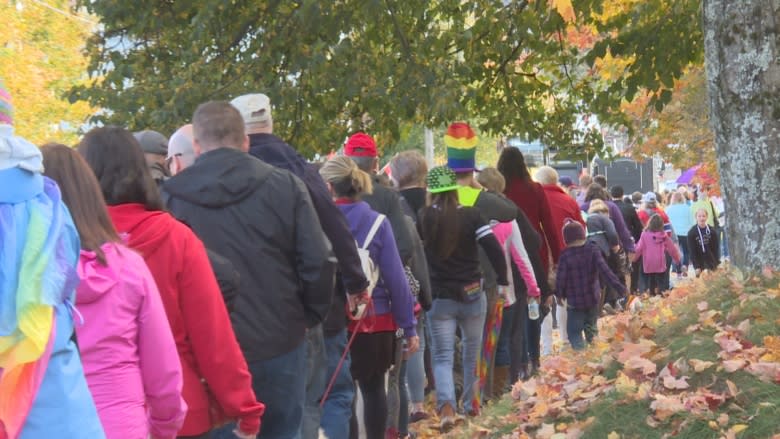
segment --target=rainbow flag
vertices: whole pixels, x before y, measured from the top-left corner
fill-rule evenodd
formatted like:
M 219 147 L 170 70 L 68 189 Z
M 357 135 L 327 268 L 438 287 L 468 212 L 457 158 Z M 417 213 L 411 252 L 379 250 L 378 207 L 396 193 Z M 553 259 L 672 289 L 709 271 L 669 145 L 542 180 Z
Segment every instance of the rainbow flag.
M 490 365 L 493 364 L 502 323 L 504 306 L 504 299 L 499 297 L 492 309 L 488 310 L 488 316 L 483 334 L 483 346 L 477 362 L 477 387 L 474 393 L 474 397 L 471 403 L 473 411 L 478 413 L 480 408 L 487 384 Z
M 15 196 L 28 190 L 35 196 L 23 202 L 3 203 L 9 193 L 0 191 L 0 281 L 0 422 L 5 433 L 11 439 L 18 438 L 46 372 L 52 350 L 55 333 L 55 307 L 66 302 L 73 293 L 77 282 L 75 270 L 79 247 L 78 238 L 70 218 L 61 202 L 59 189 L 53 182 L 37 174 L 28 187 L 14 189 L 10 194 Z M 0 171 L 3 173 L 26 172 L 17 168 Z

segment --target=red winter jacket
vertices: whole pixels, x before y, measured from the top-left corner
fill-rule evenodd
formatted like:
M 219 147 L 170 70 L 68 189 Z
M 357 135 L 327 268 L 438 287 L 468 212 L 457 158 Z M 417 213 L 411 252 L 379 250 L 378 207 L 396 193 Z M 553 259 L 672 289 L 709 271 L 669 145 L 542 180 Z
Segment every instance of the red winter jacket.
M 546 196 L 551 213 L 554 232 L 557 236 L 561 252 L 566 247 L 562 231 L 564 225 L 564 221 L 569 218 L 578 222 L 584 226 L 586 225 L 582 218 L 581 210 L 575 199 L 568 194 L 559 186 L 554 183 L 549 185 L 543 185 L 544 192 Z
M 182 436 L 194 436 L 206 433 L 226 418 L 239 419 L 239 428 L 244 432 L 257 434 L 265 406 L 257 401 L 252 388 L 252 380 L 245 360 L 236 340 L 222 297 L 202 243 L 188 227 L 164 211 L 147 211 L 142 204 L 124 204 L 109 207 L 109 213 L 119 234 L 127 234 L 127 244 L 142 255 L 157 284 L 173 335 L 182 366 L 183 380 L 183 397 L 188 406 L 185 422 L 178 434 Z
M 560 232 L 556 233 L 556 228 L 544 190 L 540 184 L 532 181 L 525 182 L 519 179 L 514 179 L 507 184 L 505 191 L 506 196 L 514 202 L 523 211 L 534 228 L 543 238 L 543 245 L 539 248 L 546 279 L 549 269 L 548 245 L 552 253 L 553 262 L 557 264 L 562 248 L 559 237 Z

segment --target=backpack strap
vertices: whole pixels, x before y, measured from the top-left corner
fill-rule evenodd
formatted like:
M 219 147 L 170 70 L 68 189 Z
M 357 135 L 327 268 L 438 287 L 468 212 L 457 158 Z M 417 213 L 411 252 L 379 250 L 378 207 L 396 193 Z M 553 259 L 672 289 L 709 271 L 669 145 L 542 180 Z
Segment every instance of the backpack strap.
M 380 226 L 383 221 L 386 217 L 382 214 L 378 214 L 372 226 L 367 235 L 363 244 L 360 248 L 362 249 L 366 249 L 372 241 Z

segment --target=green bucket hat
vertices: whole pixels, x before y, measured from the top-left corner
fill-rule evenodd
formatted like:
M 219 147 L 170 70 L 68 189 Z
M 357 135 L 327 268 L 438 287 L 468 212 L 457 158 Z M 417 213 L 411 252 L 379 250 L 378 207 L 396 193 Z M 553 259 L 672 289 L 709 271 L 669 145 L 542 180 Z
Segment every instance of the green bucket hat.
M 426 181 L 429 193 L 437 193 L 455 190 L 457 190 L 458 186 L 455 174 L 453 170 L 446 166 L 439 166 L 431 169 L 426 176 Z

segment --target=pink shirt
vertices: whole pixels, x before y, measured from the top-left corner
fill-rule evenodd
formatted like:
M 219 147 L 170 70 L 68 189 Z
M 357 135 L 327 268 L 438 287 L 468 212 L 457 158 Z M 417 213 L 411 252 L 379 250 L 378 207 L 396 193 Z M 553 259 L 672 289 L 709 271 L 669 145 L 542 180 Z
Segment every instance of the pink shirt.
M 528 296 L 535 297 L 540 297 L 540 290 L 537 284 L 529 258 L 524 246 L 521 233 L 515 220 L 510 222 L 498 223 L 493 226 L 493 233 L 496 237 L 504 250 L 506 262 L 508 267 L 507 276 L 510 281 L 510 285 L 513 285 L 513 280 L 511 279 L 510 256 L 515 263 L 527 287 Z
M 669 254 L 675 263 L 680 263 L 680 253 L 676 246 L 665 232 L 651 232 L 647 230 L 641 233 L 641 237 L 635 249 L 634 262 L 642 256 L 643 271 L 648 274 L 657 273 L 662 273 L 667 270 L 665 253 Z
M 186 413 L 186 405 L 181 396 L 182 376 L 180 361 L 158 290 L 144 261 L 140 255 L 120 244 L 108 243 L 101 247 L 106 256 L 107 265 L 100 264 L 94 252 L 82 250 L 78 267 L 81 282 L 77 289 L 76 303 L 78 311 L 83 318 L 83 324 L 76 323 L 77 337 L 86 378 L 108 439 L 147 439 L 150 434 L 155 438 L 174 438 L 182 424 Z

